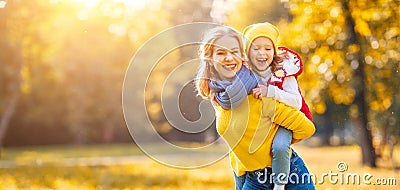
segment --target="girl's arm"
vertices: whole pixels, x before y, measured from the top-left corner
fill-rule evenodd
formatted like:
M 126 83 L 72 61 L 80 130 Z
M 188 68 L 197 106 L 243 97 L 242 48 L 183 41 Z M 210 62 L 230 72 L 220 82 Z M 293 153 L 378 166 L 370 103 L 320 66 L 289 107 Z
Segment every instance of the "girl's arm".
M 296 110 L 300 110 L 302 106 L 302 97 L 300 93 L 298 84 L 297 79 L 293 76 L 289 76 L 288 78 L 287 76 L 283 82 L 282 87 L 284 90 L 279 89 L 277 86 L 269 85 L 268 84 L 268 89 L 266 95 L 268 97 L 270 97 L 296 109 Z
M 298 82 L 296 77 L 301 74 L 303 65 L 300 56 L 295 52 L 287 48 L 280 47 L 280 55 L 285 58 L 281 63 L 282 68 L 277 69 L 272 75 L 268 83 L 268 87 L 264 87 L 261 94 L 267 97 L 269 97 L 284 103 L 287 105 L 299 110 L 302 108 L 302 104 L 303 100 L 299 89 Z M 253 90 L 253 95 L 257 95 Z M 280 85 L 281 89 L 277 86 Z M 261 90 L 255 90 L 256 92 Z

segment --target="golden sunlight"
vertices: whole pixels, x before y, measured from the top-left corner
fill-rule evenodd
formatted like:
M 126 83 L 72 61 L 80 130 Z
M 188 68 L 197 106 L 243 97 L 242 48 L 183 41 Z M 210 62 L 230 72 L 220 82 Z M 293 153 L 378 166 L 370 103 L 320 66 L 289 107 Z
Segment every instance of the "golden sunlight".
M 162 0 L 114 0 L 115 3 L 122 3 L 127 7 L 132 8 L 130 9 L 137 10 L 142 9 L 146 7 L 147 7 L 153 10 L 159 10 Z
M 122 3 L 127 7 L 138 10 L 141 9 L 145 8 L 145 6 L 151 4 L 149 5 L 161 4 L 161 0 L 112 0 L 109 2 L 118 3 Z M 94 8 L 100 3 L 101 3 L 102 0 L 74 0 L 72 1 L 77 4 L 81 4 L 86 8 L 90 8 L 88 9 Z M 54 1 L 56 0 L 52 0 L 50 1 Z
M 145 7 L 147 1 L 145 0 L 115 0 L 113 1 L 117 3 L 119 2 L 124 4 L 125 6 L 134 8 L 135 9 L 141 9 Z
M 131 12 L 148 8 L 151 10 L 160 10 L 162 0 L 73 0 L 69 2 L 74 4 L 78 6 L 77 17 L 79 20 L 88 20 L 94 12 L 99 11 L 104 14 L 105 14 L 114 18 L 119 18 L 123 15 L 123 11 L 112 5 L 121 5 L 125 8 L 127 12 Z M 125 33 L 122 29 L 115 25 L 110 28 L 116 33 Z M 49 0 L 50 3 L 58 3 L 66 0 Z
M 100 0 L 74 0 L 75 3 L 83 4 L 86 8 L 93 8 L 97 6 L 99 4 Z
M 0 2 L 0 8 L 5 8 L 5 7 L 7 3 L 7 2 L 3 0 L 1 1 Z

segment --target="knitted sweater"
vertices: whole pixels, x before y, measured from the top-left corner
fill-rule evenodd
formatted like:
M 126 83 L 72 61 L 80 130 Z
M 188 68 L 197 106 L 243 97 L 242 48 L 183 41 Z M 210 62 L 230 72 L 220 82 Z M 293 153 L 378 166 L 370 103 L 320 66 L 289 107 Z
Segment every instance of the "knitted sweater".
M 245 172 L 272 166 L 272 157 L 271 148 L 273 139 L 280 125 L 285 127 L 293 132 L 293 139 L 299 141 L 309 137 L 314 133 L 315 129 L 313 123 L 300 112 L 282 103 L 276 101 L 271 98 L 262 97 L 262 100 L 254 98 L 252 95 L 248 95 L 239 105 L 231 109 L 225 109 L 218 105 L 214 105 L 216 116 L 217 130 L 229 146 L 231 150 L 229 154 L 231 165 L 237 175 L 243 175 Z
M 307 119 L 304 114 L 284 104 L 269 98 L 264 97 L 260 100 L 255 98 L 251 95 L 246 95 L 259 83 L 263 83 L 260 78 L 255 75 L 245 67 L 242 67 L 237 74 L 236 78 L 232 82 L 226 81 L 214 81 L 209 83 L 211 88 L 215 93 L 215 100 L 219 103 L 214 106 L 217 118 L 217 131 L 227 143 L 231 150 L 229 154 L 231 165 L 237 175 L 243 175 L 245 172 L 272 166 L 272 157 L 271 148 L 273 139 L 280 125 L 292 131 L 293 133 L 293 142 L 297 142 L 309 137 L 315 132 L 315 128 L 311 120 Z

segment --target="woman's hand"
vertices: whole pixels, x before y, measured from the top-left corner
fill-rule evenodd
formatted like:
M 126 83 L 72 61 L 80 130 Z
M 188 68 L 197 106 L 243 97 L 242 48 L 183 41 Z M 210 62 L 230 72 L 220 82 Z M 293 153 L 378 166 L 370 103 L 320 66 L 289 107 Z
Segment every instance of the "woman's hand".
M 267 85 L 258 85 L 257 87 L 252 90 L 253 95 L 255 98 L 262 99 L 263 95 L 265 97 L 267 94 L 268 90 Z

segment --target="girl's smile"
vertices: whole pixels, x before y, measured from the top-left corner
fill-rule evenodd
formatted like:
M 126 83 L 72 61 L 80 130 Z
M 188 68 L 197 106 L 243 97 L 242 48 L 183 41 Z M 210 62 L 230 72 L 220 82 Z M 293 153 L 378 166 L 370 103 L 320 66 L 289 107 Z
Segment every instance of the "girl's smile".
M 257 37 L 252 43 L 250 47 L 249 54 L 250 63 L 254 66 L 256 70 L 261 71 L 263 71 L 267 69 L 272 62 L 273 61 L 274 53 L 274 45 L 270 39 L 265 37 Z
M 258 65 L 262 66 L 262 67 L 266 65 L 267 63 L 267 58 L 256 58 L 257 64 Z

